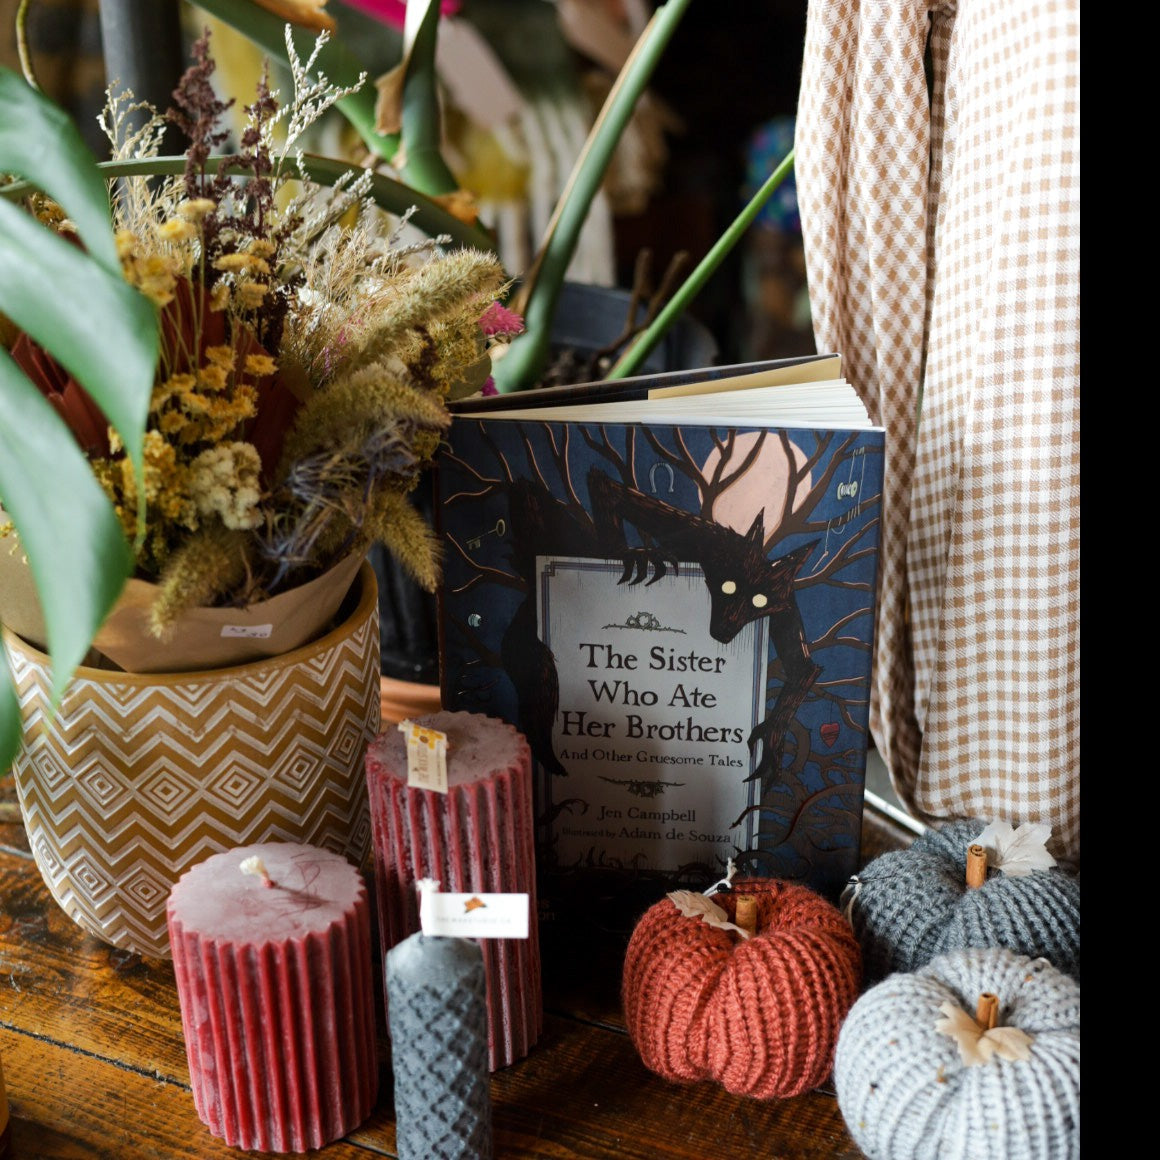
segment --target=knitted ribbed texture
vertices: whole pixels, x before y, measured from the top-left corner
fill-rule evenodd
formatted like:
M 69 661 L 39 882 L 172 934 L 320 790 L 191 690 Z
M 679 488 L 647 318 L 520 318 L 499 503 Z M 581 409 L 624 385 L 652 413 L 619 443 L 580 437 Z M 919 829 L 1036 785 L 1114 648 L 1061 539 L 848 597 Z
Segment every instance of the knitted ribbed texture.
M 646 1067 L 669 1080 L 683 1082 L 715 1080 L 732 1093 L 765 1099 L 796 1096 L 821 1084 L 830 1073 L 840 1025 L 859 992 L 861 976 L 859 947 L 837 908 L 808 888 L 775 879 L 734 880 L 734 892 L 712 897 L 733 921 L 738 893 L 757 896 L 757 932 L 749 939 L 683 915 L 667 897 L 649 909 L 635 928 L 627 950 L 622 983 L 622 998 L 629 1034 Z
M 1073 1160 L 1079 1156 L 1080 1071 L 1079 983 L 1046 962 L 997 947 L 949 952 L 911 974 L 899 973 L 870 988 L 853 1006 L 840 1032 L 834 1071 L 839 1106 L 853 1139 L 871 1160 Z M 988 991 L 999 997 L 998 1026 L 1018 1027 L 1032 1037 L 1028 1060 L 994 1058 L 982 1065 L 964 1066 L 955 1040 L 934 1026 L 942 1017 L 938 1007 L 948 999 L 973 1016 L 979 995 Z
M 1016 878 L 991 868 L 983 886 L 973 890 L 966 886 L 967 846 L 984 830 L 986 822 L 954 821 L 922 835 L 907 850 L 885 853 L 867 865 L 843 894 L 842 905 L 861 944 L 866 980 L 872 984 L 894 971 L 913 971 L 944 952 L 969 947 L 1003 946 L 1023 954 L 1045 957 L 1062 971 L 1080 978 L 1080 878 L 1056 867 Z

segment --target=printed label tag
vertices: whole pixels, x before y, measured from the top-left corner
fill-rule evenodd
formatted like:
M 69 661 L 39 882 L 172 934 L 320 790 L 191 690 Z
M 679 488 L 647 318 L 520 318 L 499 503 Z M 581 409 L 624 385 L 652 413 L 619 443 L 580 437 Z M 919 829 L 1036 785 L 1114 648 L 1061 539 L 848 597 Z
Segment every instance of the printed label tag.
M 263 639 L 269 638 L 273 631 L 273 624 L 263 624 L 261 625 L 223 625 L 220 634 L 222 638 L 240 638 Z
M 408 775 L 408 786 L 446 794 L 448 790 L 447 769 L 446 759 L 448 739 L 446 734 L 420 726 L 409 720 L 405 720 L 398 725 L 398 730 L 405 735 L 407 747 Z
M 428 936 L 479 938 L 527 938 L 529 931 L 529 895 L 525 893 L 447 893 L 424 891 L 420 903 L 420 917 L 422 932 Z

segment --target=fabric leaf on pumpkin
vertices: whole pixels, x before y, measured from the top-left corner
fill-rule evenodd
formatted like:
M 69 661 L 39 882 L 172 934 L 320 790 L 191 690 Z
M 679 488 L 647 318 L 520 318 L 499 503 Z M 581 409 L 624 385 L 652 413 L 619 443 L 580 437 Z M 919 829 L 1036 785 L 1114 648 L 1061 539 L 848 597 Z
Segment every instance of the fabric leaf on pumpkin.
M 684 917 L 697 918 L 708 925 L 725 930 L 738 931 L 746 940 L 750 937 L 749 932 L 729 921 L 725 911 L 703 894 L 687 891 L 669 892 L 666 897 L 671 900 Z
M 986 848 L 988 866 L 996 868 L 1013 877 L 1025 876 L 1041 869 L 1050 869 L 1056 865 L 1056 860 L 1045 848 L 1051 833 L 1050 825 L 1025 823 L 1016 829 L 1006 822 L 991 822 L 973 842 Z
M 973 1016 L 948 999 L 938 1007 L 945 1017 L 936 1022 L 934 1029 L 955 1039 L 963 1066 L 975 1066 L 987 1064 L 996 1057 L 1011 1061 L 1022 1061 L 1030 1058 L 1030 1048 L 1033 1038 L 1019 1028 L 1005 1026 L 984 1030 Z

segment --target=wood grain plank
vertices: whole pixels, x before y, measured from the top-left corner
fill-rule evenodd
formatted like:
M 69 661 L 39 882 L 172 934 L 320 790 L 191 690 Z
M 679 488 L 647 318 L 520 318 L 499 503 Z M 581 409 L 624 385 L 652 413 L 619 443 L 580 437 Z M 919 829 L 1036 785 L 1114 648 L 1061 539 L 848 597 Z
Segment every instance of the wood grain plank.
M 199 1120 L 188 1087 L 103 1060 L 33 1035 L 5 1029 L 0 1030 L 0 1043 L 12 1120 L 12 1156 L 23 1158 L 96 1158 L 112 1160 L 152 1160 L 184 1158 L 191 1160 L 235 1160 L 242 1153 L 214 1137 Z M 392 1155 L 372 1146 L 341 1140 L 314 1154 L 333 1160 L 369 1160 L 373 1156 Z M 274 1153 L 246 1152 L 246 1156 L 263 1157 Z
M 0 851 L 0 1044 L 19 1133 L 43 1133 L 49 1151 L 17 1150 L 16 1155 L 83 1156 L 217 1156 L 211 1139 L 194 1113 L 171 963 L 118 952 L 83 932 L 56 906 L 27 855 Z M 861 1155 L 851 1142 L 832 1094 L 817 1092 L 793 1100 L 764 1102 L 732 1096 L 713 1083 L 681 1087 L 648 1073 L 622 1029 L 618 999 L 619 949 L 607 947 L 591 958 L 578 957 L 557 986 L 549 973 L 546 988 L 550 1011 L 542 1040 L 525 1060 L 492 1075 L 496 1157 L 515 1160 L 701 1160 L 725 1155 L 734 1160 L 854 1160 Z M 346 1141 L 356 1152 L 326 1149 L 325 1156 L 396 1155 L 390 1075 L 385 1038 L 379 1100 L 373 1116 Z M 127 1122 L 136 1134 L 123 1141 Z M 83 1094 L 84 1110 L 72 1107 Z
M 0 863 L 0 1022 L 39 1033 L 51 1040 L 177 1082 L 188 1083 L 188 1070 L 171 962 L 146 959 L 108 946 L 79 928 L 51 898 L 33 862 L 2 851 Z
M 529 1058 L 492 1076 L 497 1156 L 526 1160 L 698 1160 L 721 1157 L 731 1160 L 767 1160 L 778 1155 L 797 1160 L 855 1160 L 861 1155 L 850 1139 L 833 1096 L 815 1093 L 785 1101 L 760 1101 L 734 1096 L 712 1083 L 685 1086 L 668 1083 L 646 1070 L 626 1035 L 553 1016 L 546 1021 L 545 1035 Z

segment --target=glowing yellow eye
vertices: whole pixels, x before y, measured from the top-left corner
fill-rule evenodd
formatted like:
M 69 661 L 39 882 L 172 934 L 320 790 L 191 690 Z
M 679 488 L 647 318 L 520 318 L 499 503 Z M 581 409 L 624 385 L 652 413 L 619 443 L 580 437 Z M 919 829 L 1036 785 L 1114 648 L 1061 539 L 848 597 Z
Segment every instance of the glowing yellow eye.
M 764 608 L 768 603 L 768 598 L 763 594 L 757 593 L 752 598 L 752 602 L 755 607 L 760 608 Z
M 735 593 L 737 588 L 736 583 L 731 580 L 728 580 L 722 583 L 721 588 L 722 594 L 731 595 Z

